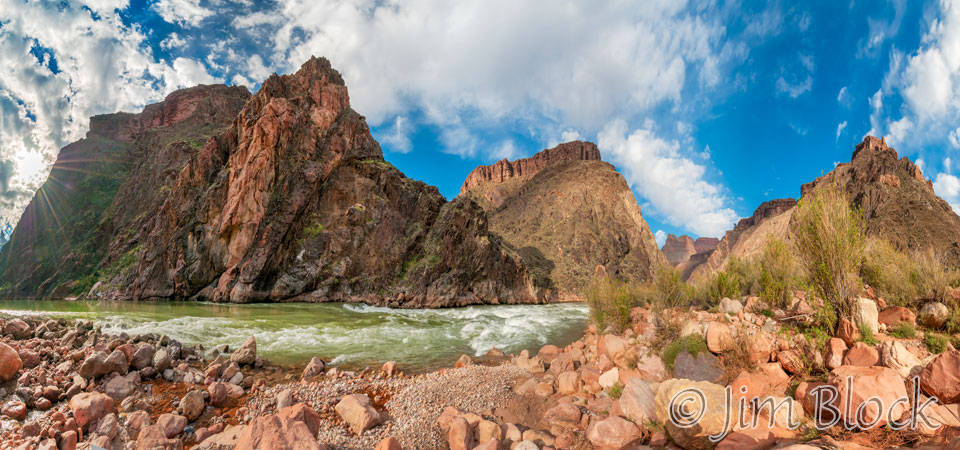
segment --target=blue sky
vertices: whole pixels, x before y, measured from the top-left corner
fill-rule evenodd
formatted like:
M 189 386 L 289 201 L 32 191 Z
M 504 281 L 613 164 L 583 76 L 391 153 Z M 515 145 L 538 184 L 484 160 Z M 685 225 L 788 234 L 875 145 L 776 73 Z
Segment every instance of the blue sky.
M 587 1 L 443 0 L 376 1 L 360 0 L 198 0 L 44 2 L 0 0 L 0 221 L 15 222 L 63 145 L 84 136 L 89 115 L 123 110 L 135 111 L 176 89 L 200 83 L 245 84 L 254 91 L 268 74 L 294 72 L 310 55 L 325 56 L 345 75 L 354 108 L 367 117 L 387 159 L 410 176 L 437 186 L 448 199 L 456 195 L 465 176 L 477 165 L 526 156 L 574 137 L 597 142 L 606 160 L 616 165 L 630 183 L 653 232 L 719 236 L 764 200 L 799 196 L 799 186 L 849 160 L 853 148 L 868 132 L 882 136 L 903 155 L 919 161 L 938 194 L 960 209 L 960 178 L 953 162 L 960 147 L 960 0 L 924 1 L 777 2 Z

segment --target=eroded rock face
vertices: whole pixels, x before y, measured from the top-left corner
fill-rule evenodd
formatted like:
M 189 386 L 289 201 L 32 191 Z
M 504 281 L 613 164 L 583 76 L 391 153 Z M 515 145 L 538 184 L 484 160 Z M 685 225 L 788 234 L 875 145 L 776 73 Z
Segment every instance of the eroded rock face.
M 602 158 L 597 146 L 589 142 L 573 141 L 540 152 L 532 157 L 511 161 L 504 159 L 488 166 L 479 166 L 468 175 L 461 188 L 461 195 L 480 185 L 502 183 L 508 180 L 518 178 L 531 178 L 552 163 L 560 161 L 584 161 L 593 160 L 598 161 Z

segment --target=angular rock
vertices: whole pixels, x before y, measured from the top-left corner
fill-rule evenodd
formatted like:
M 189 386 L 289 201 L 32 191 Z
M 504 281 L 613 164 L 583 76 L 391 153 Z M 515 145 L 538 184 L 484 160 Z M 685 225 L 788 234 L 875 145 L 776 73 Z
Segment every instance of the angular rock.
M 906 323 L 914 326 L 916 322 L 916 315 L 907 308 L 899 306 L 891 306 L 880 311 L 878 318 L 879 322 L 886 325 L 889 329 L 901 323 Z
M 717 358 L 713 354 L 706 352 L 701 352 L 695 357 L 686 351 L 682 351 L 677 354 L 674 365 L 674 377 L 697 381 L 702 381 L 715 382 L 721 378 L 724 373 L 722 365 Z
M 908 398 L 903 380 L 895 370 L 880 366 L 842 366 L 830 372 L 826 382 L 838 390 L 839 394 L 833 405 L 844 415 L 844 405 L 849 404 L 852 415 L 863 405 L 861 423 L 869 424 L 875 421 L 878 426 L 886 424 L 888 418 L 899 420 L 908 409 L 908 403 L 896 401 L 902 398 Z M 880 399 L 883 409 L 875 402 L 867 400 L 874 396 Z M 848 378 L 852 383 L 849 391 L 847 386 Z
M 696 382 L 680 379 L 671 379 L 661 383 L 655 396 L 658 421 L 664 424 L 665 429 L 673 441 L 682 448 L 699 449 L 713 448 L 715 444 L 709 440 L 709 435 L 717 435 L 733 426 L 726 423 L 725 392 L 724 387 L 708 382 Z M 677 423 L 670 418 L 682 416 L 682 412 L 688 412 L 696 416 L 700 416 L 700 420 L 692 426 L 684 427 L 684 423 Z M 739 411 L 738 406 L 734 404 L 731 417 L 738 417 Z M 671 406 L 675 409 L 683 407 L 684 411 L 676 411 L 671 415 Z M 698 394 L 694 394 L 694 390 L 703 395 L 703 403 Z M 687 402 L 683 401 L 689 398 L 694 400 Z
M 884 366 L 895 370 L 905 379 L 919 374 L 923 367 L 922 361 L 905 347 L 902 343 L 895 341 L 886 341 L 880 344 L 880 362 Z
M 860 297 L 855 300 L 852 305 L 853 323 L 857 328 L 864 327 L 871 330 L 875 336 L 879 331 L 878 311 L 876 302 L 867 298 Z
M 277 415 L 257 416 L 244 430 L 238 438 L 235 450 L 320 450 L 320 446 L 315 437 L 304 423 L 299 421 Z
M 646 382 L 635 377 L 628 380 L 623 390 L 619 399 L 619 405 L 623 415 L 635 423 L 641 424 L 656 421 L 657 417 L 656 412 L 656 402 L 654 393 Z
M 197 390 L 190 391 L 181 399 L 179 407 L 181 413 L 188 421 L 193 422 L 201 416 L 205 408 L 206 403 L 201 391 Z
M 277 413 L 278 416 L 285 417 L 296 421 L 303 422 L 314 436 L 317 437 L 321 426 L 321 420 L 319 414 L 311 407 L 303 403 L 300 403 L 295 405 L 280 409 Z
M 176 414 L 164 413 L 159 416 L 157 420 L 157 424 L 163 431 L 167 438 L 172 438 L 180 434 L 185 428 L 188 422 L 186 418 Z
M 825 354 L 824 358 L 826 367 L 831 370 L 841 366 L 843 363 L 843 358 L 848 347 L 842 338 L 831 338 L 826 342 Z
M 937 302 L 928 302 L 922 306 L 917 319 L 924 326 L 932 328 L 940 328 L 945 324 L 947 319 L 949 316 L 949 309 L 943 303 Z
M 449 429 L 447 433 L 447 439 L 450 450 L 471 450 L 474 446 L 474 434 L 472 429 L 466 419 L 461 416 L 457 416 L 450 423 Z
M 75 396 L 70 400 L 69 405 L 78 426 L 82 428 L 89 424 L 94 424 L 107 414 L 113 412 L 114 406 L 114 401 L 110 396 L 103 394 L 94 392 L 92 393 L 82 393 Z
M 719 322 L 712 322 L 707 329 L 706 338 L 708 349 L 715 354 L 719 354 L 733 349 L 736 344 L 729 326 Z
M 642 437 L 640 429 L 634 424 L 618 416 L 610 416 L 608 418 L 594 422 L 587 430 L 587 438 L 594 447 L 599 450 L 619 450 L 636 444 Z
M 743 305 L 739 301 L 724 297 L 720 302 L 718 308 L 721 313 L 736 315 L 743 310 Z
M 579 373 L 572 371 L 566 371 L 557 376 L 557 389 L 560 394 L 567 395 L 572 395 L 577 393 L 581 387 L 581 383 Z
M 255 336 L 251 336 L 230 356 L 230 361 L 238 364 L 239 365 L 252 365 L 256 362 L 257 352 L 257 346 Z
M 791 349 L 789 350 L 782 351 L 777 354 L 777 359 L 784 371 L 793 374 L 798 374 L 803 372 L 805 368 L 805 364 L 801 356 L 801 352 L 796 349 Z
M 335 409 L 338 414 L 349 426 L 354 433 L 358 435 L 380 423 L 381 419 L 380 415 L 372 406 L 368 396 L 361 394 L 352 394 L 344 396 L 336 406 Z
M 927 394 L 937 397 L 939 404 L 960 403 L 960 350 L 952 350 L 941 354 L 933 358 L 923 369 L 920 375 L 920 386 Z
M 875 366 L 879 361 L 879 352 L 874 348 L 862 342 L 856 342 L 846 353 L 843 359 L 843 365 L 864 366 Z

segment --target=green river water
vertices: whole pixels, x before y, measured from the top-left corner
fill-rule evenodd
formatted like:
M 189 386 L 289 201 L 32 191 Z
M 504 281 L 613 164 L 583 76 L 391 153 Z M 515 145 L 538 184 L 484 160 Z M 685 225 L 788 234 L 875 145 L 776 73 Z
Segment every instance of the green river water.
M 481 356 L 494 346 L 512 354 L 527 348 L 532 351 L 547 343 L 563 346 L 579 338 L 587 320 L 588 309 L 584 304 L 516 305 L 474 306 L 458 308 L 410 310 L 337 303 L 309 304 L 297 303 L 233 305 L 189 302 L 130 302 L 28 301 L 0 300 L 0 313 L 20 316 L 38 314 L 56 317 L 91 319 L 109 333 L 126 332 L 131 335 L 147 333 L 165 334 L 187 345 L 201 344 L 208 349 L 227 343 L 233 349 L 251 335 L 256 336 L 259 354 L 278 364 L 303 364 L 314 356 L 347 367 L 360 367 L 393 360 L 409 371 L 423 371 L 452 364 L 462 354 Z

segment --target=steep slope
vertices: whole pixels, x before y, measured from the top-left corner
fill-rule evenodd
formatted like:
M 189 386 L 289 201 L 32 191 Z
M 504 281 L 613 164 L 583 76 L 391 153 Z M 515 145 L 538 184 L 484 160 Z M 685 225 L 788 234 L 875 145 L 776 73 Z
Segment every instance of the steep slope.
M 647 279 L 655 265 L 667 263 L 656 244 L 655 239 L 641 214 L 640 208 L 626 182 L 613 166 L 600 160 L 600 153 L 594 144 L 576 141 L 543 151 L 532 157 L 511 162 L 501 161 L 491 166 L 480 166 L 468 176 L 461 190 L 461 196 L 473 199 L 487 211 L 491 231 L 522 256 L 524 262 L 534 277 L 537 286 L 548 288 L 559 296 L 577 298 L 601 265 L 609 273 L 634 281 Z
M 385 161 L 363 118 L 350 108 L 346 85 L 327 60 L 313 58 L 294 75 L 271 76 L 241 110 L 227 131 L 208 140 L 186 163 L 165 191 L 165 202 L 156 210 L 147 210 L 146 235 L 127 246 L 119 268 L 102 277 L 90 293 L 97 298 L 126 299 L 182 298 L 223 302 L 280 301 L 355 301 L 402 306 L 448 306 L 474 303 L 531 302 L 540 300 L 524 267 L 488 233 L 482 210 L 467 200 L 447 204 L 436 188 L 408 178 Z
M 196 86 L 172 93 L 163 102 L 147 106 L 140 114 L 119 113 L 92 117 L 86 137 L 61 149 L 48 178 L 28 206 L 0 255 L 0 295 L 11 297 L 33 297 L 56 296 L 85 292 L 101 270 L 111 270 L 111 263 L 122 258 L 124 250 L 143 237 L 143 212 L 157 207 L 163 200 L 165 189 L 190 157 L 208 137 L 226 128 L 250 95 L 244 87 Z
M 899 159 L 895 150 L 886 145 L 884 139 L 868 136 L 855 148 L 850 162 L 838 164 L 834 170 L 801 187 L 801 197 L 821 185 L 837 184 L 847 191 L 852 206 L 862 210 L 865 234 L 882 237 L 901 249 L 932 249 L 944 257 L 946 263 L 955 267 L 960 266 L 960 219 L 947 203 L 934 193 L 931 182 L 924 177 L 918 166 L 905 157 Z M 702 263 L 690 270 L 690 278 L 696 278 L 722 269 L 730 256 L 748 258 L 758 254 L 769 236 L 785 239 L 789 238 L 790 222 L 796 201 L 792 199 L 782 199 L 762 204 L 751 217 L 741 220 L 732 231 L 727 232 L 717 249 Z

